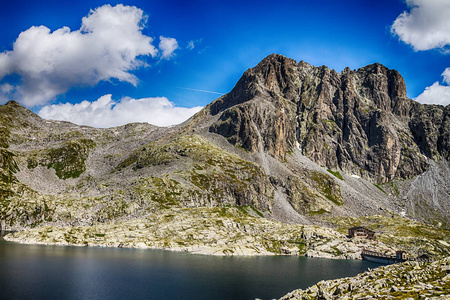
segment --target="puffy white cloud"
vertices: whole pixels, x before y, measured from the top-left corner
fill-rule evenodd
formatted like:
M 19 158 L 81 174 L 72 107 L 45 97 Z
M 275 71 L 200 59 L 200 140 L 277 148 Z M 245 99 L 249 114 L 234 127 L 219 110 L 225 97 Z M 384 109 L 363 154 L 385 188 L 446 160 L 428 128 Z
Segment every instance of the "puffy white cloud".
M 446 68 L 446 69 L 442 74 L 443 78 L 444 77 L 443 81 L 448 85 L 442 85 L 438 82 L 436 82 L 430 86 L 425 88 L 424 92 L 418 96 L 415 100 L 421 103 L 426 104 L 438 104 L 446 106 L 446 105 L 450 104 L 450 68 Z
M 115 6 L 105 5 L 90 11 L 88 15 L 82 19 L 82 25 L 79 30 L 71 31 L 67 26 L 52 32 L 46 26 L 34 26 L 21 33 L 14 43 L 13 50 L 0 53 L 0 80 L 10 74 L 20 74 L 21 83 L 8 92 L 17 100 L 28 106 L 42 105 L 68 90 L 71 86 L 85 86 L 94 85 L 101 81 L 115 79 L 137 85 L 138 79 L 129 72 L 146 64 L 143 56 L 157 56 L 158 50 L 152 45 L 153 39 L 141 33 L 147 19 L 142 10 L 133 6 L 125 6 L 120 4 Z M 170 43 L 177 44 L 174 39 Z
M 400 40 L 412 46 L 417 51 L 421 51 L 433 49 L 441 49 L 443 53 L 450 54 L 450 1 L 446 0 L 405 0 L 410 11 L 406 11 L 399 15 L 392 25 L 391 30 L 393 34 L 398 36 Z M 425 88 L 424 92 L 414 99 L 417 101 L 426 104 L 437 104 L 446 105 L 450 104 L 450 68 L 448 68 L 442 73 L 444 85 L 437 82 Z
M 38 114 L 45 119 L 50 119 L 68 121 L 81 125 L 85 125 L 102 128 L 118 126 L 134 122 L 145 122 L 159 126 L 168 126 L 181 123 L 202 109 L 202 107 L 195 107 L 191 108 L 177 107 L 165 97 L 134 99 L 126 97 L 117 102 L 113 101 L 110 94 L 101 97 L 97 100 L 93 102 L 86 101 L 76 104 L 69 103 L 43 106 Z
M 428 50 L 436 48 L 444 48 L 450 44 L 450 1 L 446 0 L 406 0 L 407 5 L 411 11 L 406 11 L 399 15 L 392 25 L 391 30 L 393 34 L 398 36 L 400 40 L 413 46 L 416 51 L 424 50 Z
M 160 36 L 160 39 L 159 48 L 162 52 L 161 57 L 161 59 L 170 59 L 174 54 L 174 52 L 177 48 L 178 50 L 178 44 L 176 40 L 177 39 Z

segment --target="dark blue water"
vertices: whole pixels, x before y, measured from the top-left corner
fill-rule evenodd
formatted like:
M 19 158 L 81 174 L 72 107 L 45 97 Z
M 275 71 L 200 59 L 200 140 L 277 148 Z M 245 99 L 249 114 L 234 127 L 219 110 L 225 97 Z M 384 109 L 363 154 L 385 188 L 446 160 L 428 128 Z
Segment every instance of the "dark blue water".
M 308 287 L 321 280 L 355 275 L 377 265 L 369 262 L 350 260 L 333 260 L 298 257 L 277 256 L 273 257 L 218 257 L 152 250 L 107 248 L 24 245 L 0 241 L 0 299 L 157 299 L 254 299 L 258 297 L 264 299 L 278 298 L 295 289 Z

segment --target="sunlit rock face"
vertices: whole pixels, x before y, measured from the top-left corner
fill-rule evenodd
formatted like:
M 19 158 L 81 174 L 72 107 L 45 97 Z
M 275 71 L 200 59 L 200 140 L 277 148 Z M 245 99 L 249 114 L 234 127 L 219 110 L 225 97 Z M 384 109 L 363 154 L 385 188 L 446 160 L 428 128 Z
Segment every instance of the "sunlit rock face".
M 210 127 L 210 131 L 223 135 L 233 144 L 240 146 L 251 152 L 265 151 L 278 158 L 282 158 L 299 143 L 302 153 L 320 165 L 330 168 L 338 168 L 352 174 L 372 179 L 379 183 L 385 183 L 393 179 L 403 179 L 410 178 L 422 173 L 428 169 L 427 157 L 437 160 L 449 158 L 449 110 L 441 106 L 422 105 L 407 98 L 404 79 L 397 71 L 389 69 L 379 64 L 370 65 L 353 71 L 347 68 L 339 74 L 325 66 L 315 67 L 302 61 L 298 63 L 283 56 L 274 54 L 267 57 L 255 67 L 246 71 L 233 90 L 226 96 L 212 103 L 210 111 L 214 114 L 221 114 L 219 120 Z

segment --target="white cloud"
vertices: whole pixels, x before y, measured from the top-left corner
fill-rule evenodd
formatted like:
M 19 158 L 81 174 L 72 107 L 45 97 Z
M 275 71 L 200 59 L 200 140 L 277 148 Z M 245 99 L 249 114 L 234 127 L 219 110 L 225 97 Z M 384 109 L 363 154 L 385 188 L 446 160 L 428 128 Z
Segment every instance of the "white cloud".
M 42 105 L 53 99 L 58 95 L 64 93 L 71 87 L 75 86 L 94 85 L 101 81 L 114 79 L 136 85 L 138 80 L 130 71 L 146 65 L 143 56 L 157 56 L 158 50 L 152 45 L 153 39 L 141 33 L 146 20 L 142 10 L 133 6 L 125 6 L 120 4 L 115 6 L 105 5 L 90 11 L 88 15 L 82 19 L 82 25 L 79 30 L 71 31 L 67 26 L 52 32 L 46 26 L 34 26 L 21 33 L 14 43 L 13 50 L 0 53 L 0 80 L 10 74 L 17 74 L 21 76 L 21 84 L 8 91 L 15 99 L 28 106 Z
M 449 85 L 450 85 L 450 68 L 446 68 L 442 74 L 442 75 L 444 78 L 444 80 L 443 81 Z
M 421 103 L 426 104 L 438 104 L 446 106 L 446 105 L 450 104 L 450 86 L 440 85 L 439 82 L 435 82 L 432 86 L 426 87 L 423 93 L 418 96 L 415 100 Z
M 5 94 L 9 94 L 10 93 L 14 90 L 14 86 L 8 83 L 6 83 L 1 85 L 0 86 L 0 92 Z
M 443 78 L 444 77 L 443 81 L 448 85 L 442 85 L 438 82 L 435 82 L 432 86 L 426 87 L 423 93 L 418 96 L 415 100 L 421 103 L 426 104 L 438 104 L 446 106 L 446 105 L 450 104 L 450 68 L 446 68 L 446 69 L 442 74 Z
M 8 83 L 6 83 L 0 85 L 0 104 L 4 104 L 4 103 L 8 102 L 9 99 L 11 99 L 10 96 L 11 94 L 14 90 L 14 86 Z
M 450 0 L 405 0 L 410 11 L 405 11 L 397 17 L 391 28 L 392 34 L 397 35 L 401 41 L 412 46 L 415 51 L 424 51 L 438 48 L 444 53 L 449 54 L 450 38 Z M 450 68 L 448 68 L 442 73 L 443 79 L 443 86 L 437 81 L 430 86 L 426 87 L 422 94 L 415 98 L 416 101 L 426 104 L 435 104 L 446 105 L 450 104 Z
M 85 125 L 102 128 L 118 126 L 134 122 L 145 122 L 159 126 L 168 126 L 178 124 L 183 122 L 203 108 L 201 107 L 195 107 L 191 108 L 177 107 L 165 97 L 134 99 L 126 97 L 117 102 L 113 101 L 110 94 L 101 97 L 97 100 L 93 102 L 86 101 L 76 104 L 69 103 L 44 106 L 39 112 L 40 116 L 46 119 L 50 119 L 68 121 L 81 125 Z
M 407 5 L 411 11 L 406 11 L 397 17 L 391 28 L 391 32 L 404 42 L 411 45 L 417 51 L 439 48 L 445 49 L 446 46 L 450 45 L 450 0 L 406 0 Z
M 195 48 L 194 41 L 189 41 L 188 46 L 187 44 L 187 49 L 191 50 Z
M 177 48 L 178 50 L 178 44 L 175 38 L 169 38 L 161 36 L 160 37 L 159 49 L 162 51 L 161 58 L 162 59 L 170 59 L 174 54 L 174 52 Z

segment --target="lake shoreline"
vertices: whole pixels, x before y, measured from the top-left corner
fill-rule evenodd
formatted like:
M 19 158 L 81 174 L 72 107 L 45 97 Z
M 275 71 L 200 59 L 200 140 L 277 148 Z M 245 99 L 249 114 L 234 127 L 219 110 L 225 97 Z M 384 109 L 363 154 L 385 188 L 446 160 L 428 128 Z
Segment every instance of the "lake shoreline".
M 99 244 L 93 245 L 85 245 L 65 243 L 52 243 L 40 242 L 36 241 L 32 242 L 18 241 L 14 239 L 7 238 L 3 240 L 8 242 L 26 245 L 37 245 L 50 246 L 73 247 L 87 247 L 110 248 L 131 249 L 154 250 L 158 250 L 176 252 L 184 252 L 196 255 L 219 256 L 238 256 L 242 257 L 263 256 L 294 256 L 316 258 L 330 259 L 355 260 L 362 260 L 362 258 L 357 258 L 351 257 L 345 258 L 327 255 L 328 254 L 321 254 L 321 252 L 311 253 L 303 255 L 293 254 L 274 253 L 270 252 L 264 253 L 238 253 L 228 254 L 210 251 L 201 251 L 191 250 L 183 248 L 175 248 L 153 247 L 148 246 L 144 247 L 130 246 L 112 246 Z
M 374 294 L 383 299 L 412 299 L 412 295 L 418 299 L 450 299 L 450 256 L 442 259 L 430 262 L 416 262 L 410 261 L 389 265 L 385 265 L 375 269 L 370 269 L 353 277 L 335 279 L 333 280 L 324 280 L 306 289 L 298 289 L 291 292 L 280 298 L 279 300 L 289 300 L 312 299 L 320 298 L 323 299 L 372 299 Z
M 314 257 L 334 259 L 361 259 L 361 251 L 365 249 L 393 255 L 397 249 L 374 240 L 349 238 L 347 235 L 330 228 L 314 225 L 288 224 L 243 214 L 236 208 L 225 208 L 219 209 L 205 207 L 175 210 L 169 209 L 135 219 L 81 226 L 68 226 L 46 225 L 11 233 L 6 236 L 5 240 L 28 244 L 87 246 L 93 246 L 119 248 L 130 248 L 157 249 L 205 255 L 224 256 L 263 256 L 284 255 Z
M 161 250 L 175 252 L 185 252 L 196 255 L 223 256 L 296 256 L 316 258 L 354 260 L 362 260 L 359 250 L 348 254 L 333 255 L 327 252 L 309 249 L 303 253 L 292 251 L 280 251 L 279 253 L 268 251 L 255 251 L 255 249 L 246 249 L 240 248 L 240 251 L 224 251 L 220 248 L 208 246 L 199 242 L 195 245 L 189 246 L 179 246 L 173 245 L 170 247 L 158 246 L 158 245 L 141 242 L 136 244 L 126 244 L 118 242 L 112 243 L 108 242 L 100 243 L 96 242 L 92 243 L 71 243 L 64 241 L 52 242 L 28 238 L 15 237 L 14 234 L 20 234 L 27 231 L 17 231 L 13 232 L 10 232 L 2 237 L 6 241 L 20 244 L 31 245 L 60 246 L 83 247 L 117 248 L 136 249 L 140 249 Z M 234 249 L 239 248 L 239 245 L 234 245 Z M 337 243 L 341 241 L 340 239 L 336 239 Z M 363 249 L 360 244 L 358 249 Z M 367 246 L 366 242 L 363 246 Z

